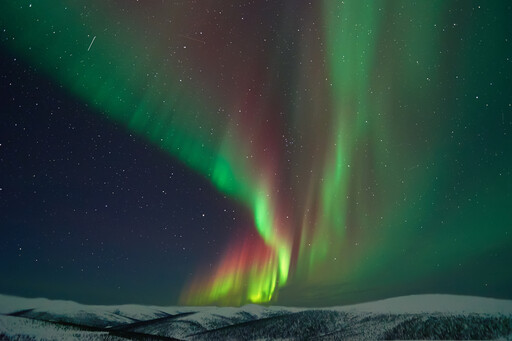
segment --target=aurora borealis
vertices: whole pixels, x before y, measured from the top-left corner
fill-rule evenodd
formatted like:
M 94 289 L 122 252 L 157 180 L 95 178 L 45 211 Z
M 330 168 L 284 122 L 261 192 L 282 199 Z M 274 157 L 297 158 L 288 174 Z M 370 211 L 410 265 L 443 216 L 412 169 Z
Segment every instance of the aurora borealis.
M 63 3 L 40 1 L 4 1 L 0 4 L 2 52 L 30 66 L 96 115 L 149 143 L 153 149 L 182 164 L 247 215 L 234 234 L 224 230 L 223 237 L 227 242 L 213 260 L 198 249 L 192 258 L 183 259 L 184 267 L 193 267 L 191 277 L 173 279 L 183 288 L 177 300 L 180 304 L 240 305 L 247 303 L 274 303 L 294 305 L 329 305 L 412 293 L 439 292 L 512 298 L 512 272 L 508 270 L 512 255 L 511 175 L 512 47 L 511 5 L 503 1 L 358 1 L 354 0 L 217 2 L 213 1 L 120 1 Z M 2 178 L 2 202 L 9 202 L 8 177 Z M 23 279 L 14 277 L 1 288 L 10 291 Z M 106 233 L 120 233 L 124 227 L 110 227 Z M 204 245 L 203 237 L 189 236 Z M 161 271 L 174 272 L 163 264 Z M 6 208 L 1 215 L 10 216 Z

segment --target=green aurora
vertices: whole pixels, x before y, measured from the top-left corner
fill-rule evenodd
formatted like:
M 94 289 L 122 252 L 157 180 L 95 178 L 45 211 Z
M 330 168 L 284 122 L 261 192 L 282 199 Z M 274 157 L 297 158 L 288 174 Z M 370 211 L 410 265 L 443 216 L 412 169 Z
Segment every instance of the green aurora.
M 509 22 L 510 5 L 503 1 L 393 1 L 323 0 L 312 4 L 284 2 L 274 8 L 255 10 L 253 16 L 262 16 L 270 10 L 282 13 L 276 36 L 254 30 L 253 35 L 270 43 L 264 53 L 258 43 L 240 48 L 249 58 L 233 55 L 215 33 L 194 42 L 190 36 L 183 49 L 183 26 L 199 19 L 188 9 L 171 2 L 139 5 L 170 20 L 168 25 L 138 19 L 137 7 L 130 13 L 115 11 L 115 3 L 95 4 L 95 11 L 82 4 L 39 1 L 2 1 L 2 46 L 59 84 L 79 100 L 146 139 L 209 180 L 218 191 L 236 200 L 251 213 L 255 226 L 248 226 L 246 239 L 235 240 L 209 274 L 201 271 L 183 292 L 182 303 L 237 305 L 249 302 L 318 305 L 365 300 L 386 296 L 433 291 L 492 296 L 510 296 L 512 272 L 506 270 L 512 259 L 511 171 L 512 155 L 510 144 L 512 101 L 510 93 L 512 53 L 512 27 Z M 215 66 L 205 63 L 212 51 L 225 56 L 227 72 L 237 77 L 214 87 Z M 205 1 L 202 5 L 211 13 L 220 6 L 228 22 L 238 15 L 236 7 Z M 233 37 L 235 46 L 247 37 Z M 293 20 L 300 20 L 300 34 Z M 204 30 L 220 31 L 205 24 Z

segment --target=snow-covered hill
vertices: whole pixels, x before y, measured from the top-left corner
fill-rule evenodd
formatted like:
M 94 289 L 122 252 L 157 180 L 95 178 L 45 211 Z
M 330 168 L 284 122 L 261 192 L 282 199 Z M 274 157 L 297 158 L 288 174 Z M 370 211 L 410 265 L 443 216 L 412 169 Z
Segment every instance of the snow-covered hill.
M 239 308 L 225 307 L 166 307 L 131 305 L 111 306 L 100 306 L 84 305 L 73 302 L 42 299 L 30 299 L 0 295 L 0 339 L 55 340 L 67 339 L 84 340 L 116 340 L 120 339 L 175 340 L 276 339 L 300 339 L 311 338 L 365 340 L 370 339 L 512 339 L 512 301 L 477 297 L 445 295 L 425 295 L 407 296 L 348 306 L 313 309 L 309 308 L 267 307 L 256 305 L 247 305 Z

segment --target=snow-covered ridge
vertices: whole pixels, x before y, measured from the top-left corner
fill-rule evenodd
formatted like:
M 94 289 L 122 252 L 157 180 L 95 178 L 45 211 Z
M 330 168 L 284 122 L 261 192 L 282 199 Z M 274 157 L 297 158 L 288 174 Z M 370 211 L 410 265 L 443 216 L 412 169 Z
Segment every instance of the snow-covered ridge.
M 116 306 L 96 305 L 86 305 L 77 303 L 72 301 L 56 300 L 50 300 L 43 298 L 24 298 L 12 296 L 0 295 L 0 314 L 13 314 L 25 311 L 21 316 L 39 320 L 57 322 L 63 322 L 94 327 L 108 327 L 128 324 L 140 321 L 150 320 L 189 311 L 187 308 L 173 307 L 163 308 L 159 307 L 136 305 L 120 305 Z
M 330 308 L 339 311 L 350 311 L 395 314 L 439 313 L 464 314 L 470 313 L 485 314 L 501 314 L 512 315 L 512 300 L 508 300 L 469 296 L 465 296 L 441 294 L 425 294 L 423 295 L 416 295 L 397 297 L 366 303 Z
M 156 311 L 163 311 L 170 314 L 180 313 L 195 310 L 190 307 L 168 307 L 148 306 L 131 304 L 119 305 L 89 305 L 77 303 L 73 301 L 61 300 L 51 300 L 44 298 L 25 298 L 0 294 L 0 314 L 10 314 L 18 311 L 30 309 L 46 309 L 64 314 L 69 313 L 74 313 L 85 309 L 89 311 L 106 312 L 112 313 L 118 311 L 118 312 L 134 318 L 143 317 L 146 311 L 151 314 Z
M 324 308 L 295 308 L 274 306 L 248 305 L 241 307 L 168 307 L 133 305 L 85 305 L 74 302 L 39 298 L 30 299 L 12 296 L 0 295 L 0 338 L 14 339 L 57 340 L 61 339 L 114 340 L 130 338 L 155 339 L 168 338 L 176 340 L 219 340 L 244 338 L 265 339 L 288 339 L 331 336 L 337 338 L 358 340 L 379 339 L 429 339 L 433 338 L 464 339 L 512 339 L 512 301 L 478 297 L 431 294 L 399 297 L 361 304 Z
M 87 311 L 103 314 L 115 314 L 138 320 L 143 320 L 156 314 L 163 313 L 172 315 L 190 312 L 202 312 L 207 313 L 213 310 L 218 314 L 228 317 L 241 312 L 246 312 L 259 317 L 273 311 L 281 311 L 296 312 L 308 309 L 313 309 L 399 314 L 408 313 L 467 313 L 512 314 L 512 300 L 497 299 L 481 297 L 440 294 L 428 294 L 404 296 L 351 305 L 320 308 L 265 306 L 250 304 L 240 307 L 188 306 L 149 306 L 132 304 L 118 305 L 87 305 L 65 300 L 51 300 L 44 298 L 25 298 L 0 294 L 0 314 L 11 314 L 19 311 L 31 309 L 66 315 Z

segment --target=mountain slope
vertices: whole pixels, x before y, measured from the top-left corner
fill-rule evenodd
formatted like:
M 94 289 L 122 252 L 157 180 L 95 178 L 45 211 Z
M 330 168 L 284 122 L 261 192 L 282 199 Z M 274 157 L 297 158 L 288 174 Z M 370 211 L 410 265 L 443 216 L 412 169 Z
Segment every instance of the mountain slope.
M 372 339 L 512 339 L 512 301 L 477 297 L 445 295 L 425 295 L 407 296 L 348 306 L 324 308 L 296 308 L 250 305 L 238 308 L 228 307 L 163 307 L 132 305 L 110 306 L 100 306 L 84 305 L 73 302 L 42 299 L 29 299 L 0 295 L 0 335 L 0 339 L 45 340 L 73 339 L 78 340 L 113 340 L 126 339 L 165 340 L 283 339 L 367 340 Z

